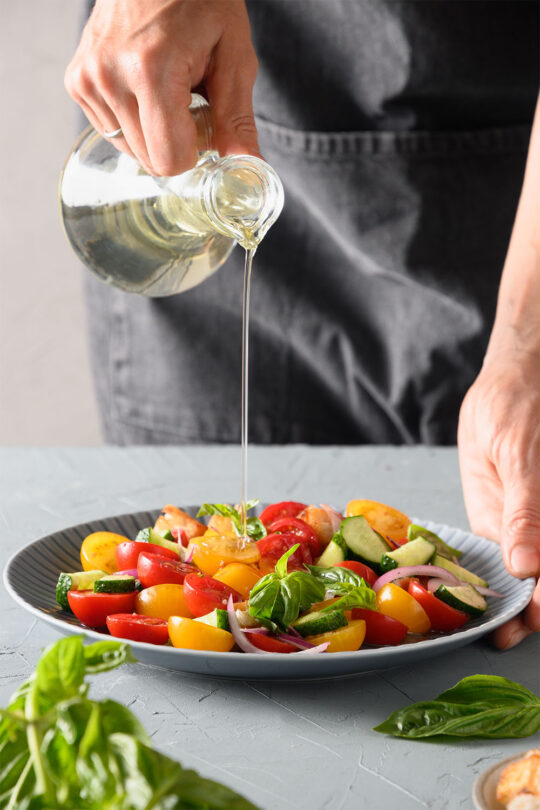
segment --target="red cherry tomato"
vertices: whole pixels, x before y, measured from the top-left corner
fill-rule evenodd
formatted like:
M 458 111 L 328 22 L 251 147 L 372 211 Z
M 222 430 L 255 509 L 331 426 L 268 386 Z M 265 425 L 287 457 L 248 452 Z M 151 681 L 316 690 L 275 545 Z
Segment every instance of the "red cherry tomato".
M 126 541 L 117 545 L 115 551 L 118 570 L 127 570 L 136 568 L 139 555 L 144 552 L 148 554 L 157 554 L 162 557 L 167 557 L 173 559 L 179 559 L 179 555 L 175 554 L 172 550 L 162 547 L 157 544 L 133 541 Z
M 276 520 L 268 525 L 268 531 L 270 534 L 275 533 L 292 533 L 297 536 L 298 540 L 306 543 L 310 546 L 313 558 L 319 556 L 322 550 L 318 536 L 312 527 L 302 519 L 291 517 L 284 517 Z
M 342 567 L 352 571 L 364 579 L 367 584 L 371 586 L 377 580 L 378 576 L 371 568 L 364 564 L 357 561 L 345 561 L 340 563 L 336 563 L 334 567 Z
M 304 564 L 313 564 L 313 556 L 310 545 L 300 539 L 297 535 L 290 532 L 270 534 L 257 541 L 257 547 L 260 553 L 262 559 L 268 559 L 276 561 L 289 549 L 293 546 L 299 543 L 299 548 L 288 558 L 288 569 L 303 568 Z
M 222 582 L 209 576 L 203 576 L 197 573 L 186 575 L 183 584 L 183 590 L 185 602 L 189 611 L 196 617 L 205 615 L 217 608 L 226 609 L 229 595 L 233 595 L 233 602 L 242 601 L 242 597 L 236 590 Z
M 115 637 L 154 644 L 165 644 L 168 640 L 168 622 L 160 618 L 127 613 L 118 613 L 109 615 L 106 620 L 107 627 L 111 635 Z
M 95 593 L 89 590 L 74 591 L 70 590 L 67 595 L 70 608 L 81 623 L 89 627 L 105 627 L 107 615 L 118 613 L 129 613 L 134 611 L 137 592 L 118 594 Z
M 352 619 L 363 619 L 366 623 L 366 631 L 365 640 L 367 644 L 386 645 L 393 645 L 398 644 L 404 639 L 407 632 L 407 626 L 398 620 L 373 610 L 365 608 L 352 608 Z
M 431 629 L 436 631 L 449 632 L 459 628 L 466 622 L 469 617 L 466 613 L 450 606 L 439 599 L 416 580 L 411 578 L 408 587 L 408 592 L 423 607 L 431 622 Z
M 268 652 L 277 653 L 291 653 L 297 651 L 297 648 L 288 643 L 267 635 L 256 633 L 250 633 L 246 635 L 253 645 Z
M 150 554 L 144 552 L 139 555 L 137 566 L 137 574 L 140 581 L 144 588 L 160 584 L 183 584 L 186 575 L 192 573 L 198 573 L 198 569 L 195 566 L 152 553 Z
M 287 517 L 295 517 L 306 508 L 306 504 L 292 501 L 283 501 L 268 506 L 261 512 L 260 517 L 265 526 L 269 526 L 273 522 L 280 518 Z

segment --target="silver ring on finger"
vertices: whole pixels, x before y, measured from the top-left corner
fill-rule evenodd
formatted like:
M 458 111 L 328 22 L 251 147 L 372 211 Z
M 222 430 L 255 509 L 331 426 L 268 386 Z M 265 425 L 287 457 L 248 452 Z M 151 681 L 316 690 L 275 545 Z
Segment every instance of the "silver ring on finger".
M 103 133 L 104 137 L 109 138 L 115 138 L 121 135 L 122 135 L 122 128 L 118 128 L 118 129 L 110 131 L 104 131 Z

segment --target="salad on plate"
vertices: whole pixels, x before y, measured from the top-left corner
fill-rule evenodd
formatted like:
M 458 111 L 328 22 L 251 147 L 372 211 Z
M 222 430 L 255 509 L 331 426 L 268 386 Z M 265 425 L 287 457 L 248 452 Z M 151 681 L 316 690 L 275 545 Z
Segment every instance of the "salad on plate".
M 55 597 L 62 610 L 71 611 L 85 627 L 105 630 L 119 638 L 186 649 L 226 652 L 307 655 L 361 650 L 361 646 L 386 646 L 458 631 L 470 619 L 482 616 L 487 608 L 486 597 L 500 597 L 486 581 L 460 564 L 461 552 L 393 507 L 369 500 L 352 500 L 343 515 L 331 506 L 285 501 L 266 506 L 258 516 L 249 515 L 258 501 L 247 502 L 244 511 L 225 504 L 203 504 L 195 518 L 176 506 L 166 505 L 155 523 L 132 538 L 106 531 L 93 532 L 84 539 L 80 551 L 82 571 L 59 573 Z

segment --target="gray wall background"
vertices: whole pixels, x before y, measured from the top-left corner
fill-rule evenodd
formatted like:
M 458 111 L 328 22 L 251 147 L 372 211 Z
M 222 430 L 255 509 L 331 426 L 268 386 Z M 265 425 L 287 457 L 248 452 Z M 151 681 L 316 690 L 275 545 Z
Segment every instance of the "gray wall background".
M 77 111 L 63 88 L 63 73 L 77 44 L 84 4 L 81 0 L 0 0 L 0 445 L 93 445 L 101 442 L 87 354 L 82 289 L 83 271 L 66 240 L 60 224 L 57 199 L 58 174 L 77 133 Z

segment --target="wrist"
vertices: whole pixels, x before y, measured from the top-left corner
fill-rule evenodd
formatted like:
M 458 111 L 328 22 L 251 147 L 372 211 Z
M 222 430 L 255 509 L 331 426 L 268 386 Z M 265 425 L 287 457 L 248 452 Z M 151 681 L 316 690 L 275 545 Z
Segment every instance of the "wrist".
M 540 356 L 540 248 L 535 240 L 525 240 L 520 244 L 511 244 L 507 259 L 500 290 L 495 320 L 485 357 L 486 363 L 495 355 L 513 353 L 526 353 Z

